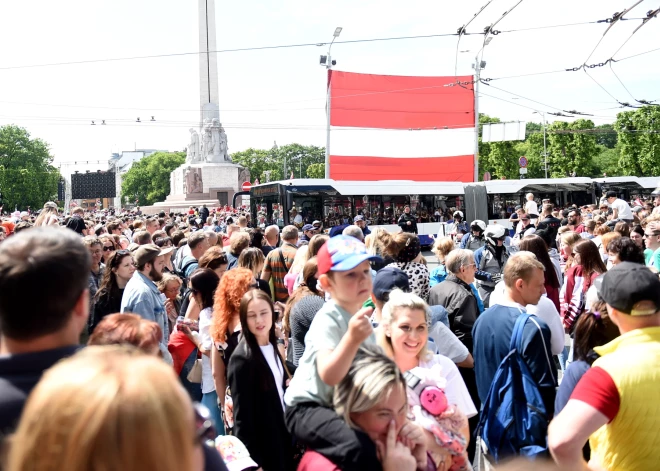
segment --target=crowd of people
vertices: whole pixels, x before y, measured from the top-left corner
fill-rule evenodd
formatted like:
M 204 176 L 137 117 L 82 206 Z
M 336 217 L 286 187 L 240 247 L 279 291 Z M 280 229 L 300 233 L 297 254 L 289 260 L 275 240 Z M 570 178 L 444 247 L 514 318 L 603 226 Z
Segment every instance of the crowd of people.
M 634 470 L 655 469 L 655 432 L 659 418 L 654 401 L 660 383 L 655 367 L 660 358 L 660 198 L 637 209 L 608 192 L 599 205 L 558 209 L 531 196 L 511 217 L 514 230 L 453 214 L 455 232 L 434 240 L 435 263 L 425 259 L 409 208 L 401 214 L 398 234 L 371 228 L 360 215 L 337 232 L 314 220 L 311 224 L 263 227 L 240 210 L 192 208 L 186 214 L 87 213 L 79 207 L 63 218 L 53 202 L 21 221 L 4 220 L 0 230 L 0 467 L 10 470 L 167 469 L 178 470 L 434 470 L 507 469 L 509 459 L 548 459 L 561 469 Z

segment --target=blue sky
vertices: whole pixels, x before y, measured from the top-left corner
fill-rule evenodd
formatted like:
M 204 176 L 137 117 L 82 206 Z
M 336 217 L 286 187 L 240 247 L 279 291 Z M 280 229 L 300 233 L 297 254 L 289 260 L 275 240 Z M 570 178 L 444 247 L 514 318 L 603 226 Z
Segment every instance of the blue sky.
M 48 1 L 0 2 L 0 124 L 16 123 L 50 143 L 56 161 L 106 160 L 111 152 L 138 148 L 183 149 L 188 143 L 188 130 L 198 120 L 198 59 L 196 55 L 41 67 L 23 67 L 48 63 L 191 52 L 197 51 L 197 0 L 150 0 Z M 341 40 L 453 33 L 470 19 L 488 0 L 452 2 L 443 0 L 379 1 L 342 0 L 216 1 L 217 43 L 219 49 L 325 42 L 329 41 L 336 26 L 343 26 Z M 222 121 L 227 130 L 230 152 L 294 142 L 325 145 L 325 69 L 318 65 L 318 56 L 327 52 L 325 47 L 294 48 L 218 54 Z M 615 120 L 617 103 L 581 71 L 498 80 L 491 83 L 507 92 L 482 87 L 483 92 L 509 101 L 482 96 L 479 111 L 508 120 L 538 120 L 531 110 L 554 111 L 553 107 L 591 112 L 597 124 Z M 607 24 L 587 25 L 498 34 L 485 49 L 486 68 L 481 76 L 492 78 L 562 69 L 581 65 L 606 30 Z M 437 38 L 333 45 L 333 55 L 338 69 L 357 72 L 402 75 L 454 75 L 456 37 Z M 593 21 L 606 18 L 632 4 L 634 0 L 558 0 L 551 2 L 525 0 L 496 27 L 505 30 Z M 660 50 L 615 64 L 614 70 L 636 98 L 660 99 Z M 623 57 L 660 47 L 660 19 L 656 18 L 634 35 L 616 57 Z M 592 63 L 608 59 L 642 21 L 625 21 L 612 28 L 588 62 Z M 494 0 L 467 30 L 478 33 L 512 7 L 518 0 Z M 463 37 L 458 58 L 458 75 L 472 74 L 471 65 L 483 39 L 480 35 Z M 589 73 L 620 101 L 633 101 L 607 66 Z M 659 5 L 646 0 L 627 16 L 638 19 Z M 91 119 L 98 123 L 105 118 L 107 126 L 90 126 Z M 532 99 L 549 106 L 527 101 L 508 92 Z M 137 116 L 146 123 L 135 123 Z

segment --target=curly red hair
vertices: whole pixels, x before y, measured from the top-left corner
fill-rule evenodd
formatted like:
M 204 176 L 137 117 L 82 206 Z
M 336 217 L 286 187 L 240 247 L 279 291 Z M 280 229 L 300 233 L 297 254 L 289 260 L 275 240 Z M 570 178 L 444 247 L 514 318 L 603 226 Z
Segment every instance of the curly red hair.
M 212 323 L 210 329 L 211 336 L 214 341 L 224 343 L 227 338 L 229 322 L 233 318 L 239 318 L 240 303 L 242 298 L 248 290 L 252 287 L 254 276 L 250 270 L 245 268 L 235 268 L 226 272 L 222 278 L 220 284 L 215 293 L 214 300 Z

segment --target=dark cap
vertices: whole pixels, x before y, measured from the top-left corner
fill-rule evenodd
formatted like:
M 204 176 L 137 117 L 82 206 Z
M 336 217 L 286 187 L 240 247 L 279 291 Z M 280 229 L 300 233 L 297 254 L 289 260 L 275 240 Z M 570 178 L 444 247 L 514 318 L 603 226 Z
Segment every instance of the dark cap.
M 373 295 L 378 301 L 387 302 L 389 298 L 389 293 L 393 290 L 398 288 L 406 292 L 410 292 L 409 278 L 401 269 L 394 267 L 386 267 L 378 271 L 373 281 Z
M 631 262 L 622 262 L 614 267 L 602 276 L 602 282 L 595 283 L 600 297 L 610 306 L 620 312 L 635 316 L 641 316 L 653 314 L 660 310 L 660 278 L 644 265 Z M 649 302 L 649 307 L 637 305 L 642 302 Z

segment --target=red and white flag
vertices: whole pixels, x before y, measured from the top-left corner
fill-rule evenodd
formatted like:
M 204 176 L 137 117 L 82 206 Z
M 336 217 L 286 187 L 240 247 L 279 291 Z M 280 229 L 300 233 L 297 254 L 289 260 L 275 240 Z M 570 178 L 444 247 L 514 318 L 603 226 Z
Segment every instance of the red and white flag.
M 472 82 L 473 76 L 429 77 L 387 76 L 353 73 L 329 70 L 330 102 L 330 178 L 337 180 L 373 180 L 454 181 L 474 182 L 475 124 L 473 84 L 448 86 L 459 81 Z

